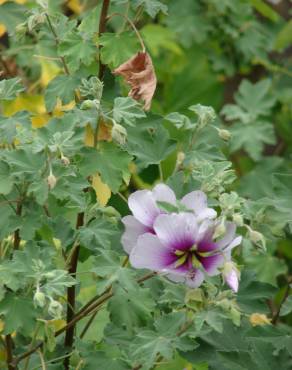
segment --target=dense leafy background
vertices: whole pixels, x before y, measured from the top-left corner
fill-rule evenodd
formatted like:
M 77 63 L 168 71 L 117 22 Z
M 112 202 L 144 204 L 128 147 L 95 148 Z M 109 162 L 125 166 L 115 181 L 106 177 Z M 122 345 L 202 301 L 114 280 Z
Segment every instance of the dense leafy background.
M 75 346 L 69 350 L 71 369 L 92 369 L 227 370 L 287 370 L 292 368 L 292 297 L 291 293 L 292 243 L 292 101 L 291 26 L 289 1 L 239 0 L 111 0 L 108 14 L 123 13 L 135 23 L 153 60 L 158 80 L 158 85 L 150 113 L 145 114 L 140 104 L 127 97 L 127 86 L 110 72 L 139 50 L 139 43 L 132 29 L 121 15 L 111 18 L 104 33 L 98 33 L 102 1 L 6 1 L 0 0 L 0 102 L 0 240 L 0 335 L 0 367 L 6 368 L 8 339 L 13 341 L 13 356 L 19 356 L 41 341 L 43 347 L 19 363 L 19 369 L 39 369 L 43 360 L 47 370 L 61 370 L 66 352 L 63 335 L 54 336 L 66 323 L 66 289 L 75 286 L 77 312 L 90 299 L 105 292 L 106 303 L 97 306 L 98 312 L 85 334 L 86 317 L 77 323 Z M 136 189 L 151 188 L 161 174 L 179 196 L 199 186 L 208 193 L 213 206 L 221 208 L 226 218 L 238 220 L 244 241 L 236 256 L 242 271 L 240 290 L 236 297 L 215 279 L 207 282 L 201 289 L 191 290 L 156 277 L 139 284 L 143 271 L 135 271 L 126 263 L 120 240 L 122 229 L 119 219 L 130 211 L 123 199 Z M 76 247 L 80 248 L 76 277 L 68 272 L 68 263 Z M 99 61 L 106 66 L 102 86 L 96 77 L 99 73 Z M 113 133 L 113 122 L 122 125 L 124 130 Z M 83 212 L 83 223 L 75 222 Z M 56 180 L 47 181 L 51 171 Z

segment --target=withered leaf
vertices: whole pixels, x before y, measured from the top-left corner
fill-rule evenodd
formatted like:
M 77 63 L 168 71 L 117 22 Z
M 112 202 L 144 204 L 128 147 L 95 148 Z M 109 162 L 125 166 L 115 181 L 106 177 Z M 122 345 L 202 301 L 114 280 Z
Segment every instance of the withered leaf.
M 139 52 L 115 69 L 113 72 L 116 75 L 121 75 L 125 80 L 131 87 L 131 89 L 128 95 L 136 100 L 140 100 L 140 99 L 144 101 L 144 109 L 149 111 L 151 103 L 156 87 L 157 81 L 153 65 L 151 58 L 148 53 L 144 52 Z

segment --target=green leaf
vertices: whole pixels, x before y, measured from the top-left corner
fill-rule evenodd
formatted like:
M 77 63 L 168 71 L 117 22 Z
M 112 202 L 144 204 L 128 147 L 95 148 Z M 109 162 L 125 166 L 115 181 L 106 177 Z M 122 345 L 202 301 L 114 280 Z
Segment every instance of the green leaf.
M 139 47 L 136 36 L 129 32 L 125 32 L 121 34 L 107 33 L 103 33 L 99 40 L 100 45 L 102 45 L 101 54 L 101 59 L 104 64 L 109 64 L 110 66 L 115 68 L 127 60 L 139 51 Z
M 10 144 L 13 143 L 17 135 L 17 134 L 22 132 L 22 129 L 27 130 L 25 129 L 31 128 L 31 124 L 30 117 L 29 113 L 25 111 L 21 111 L 19 112 L 18 112 L 12 116 L 8 117 L 0 116 L 0 137 L 1 143 L 6 143 Z M 20 134 L 19 136 L 25 136 Z
M 267 18 L 274 22 L 277 22 L 279 19 L 280 18 L 278 13 L 269 5 L 262 0 L 250 0 L 255 9 L 261 14 Z
M 13 78 L 11 79 L 5 79 L 1 81 L 0 82 L 0 100 L 12 100 L 16 98 L 19 93 L 25 90 L 23 85 L 21 84 L 21 80 L 18 78 Z
M 0 23 L 5 25 L 8 30 L 9 34 L 14 32 L 17 25 L 25 21 L 26 20 L 26 16 L 25 14 L 23 5 L 20 5 L 13 2 L 5 2 L 4 4 L 0 5 Z
M 292 295 L 290 295 L 285 301 L 281 307 L 280 314 L 280 316 L 285 316 L 289 314 L 292 310 Z
M 276 139 L 273 125 L 269 123 L 265 122 L 254 122 L 254 124 L 246 125 L 239 123 L 234 124 L 230 129 L 232 134 L 230 146 L 232 152 L 243 149 L 249 154 L 251 158 L 257 161 L 261 158 L 262 154 L 265 144 L 269 144 L 272 145 L 276 143 Z
M 134 0 L 133 3 L 134 9 L 136 9 L 141 6 L 143 6 L 146 12 L 146 13 L 150 15 L 150 17 L 155 18 L 156 15 L 160 12 L 167 14 L 168 8 L 167 6 L 160 1 L 156 0 Z
M 134 128 L 127 129 L 128 135 L 127 149 L 129 153 L 137 157 L 136 162 L 142 169 L 152 164 L 158 164 L 175 150 L 176 146 L 176 142 L 170 139 L 168 132 L 161 124 L 161 120 L 160 117 L 155 116 L 141 120 L 140 120 L 138 125 Z
M 33 153 L 28 149 L 20 149 L 8 152 L 5 153 L 5 157 L 15 176 L 19 176 L 25 174 L 32 175 L 30 176 L 35 177 L 38 175 L 38 171 L 42 170 L 45 164 L 45 160 L 44 155 L 40 154 L 37 156 Z
M 97 49 L 91 38 L 86 37 L 86 35 L 79 33 L 75 31 L 72 31 L 67 33 L 65 37 L 62 41 L 59 46 L 59 52 L 61 56 L 66 57 L 66 60 L 71 71 L 73 72 L 79 69 L 81 63 L 86 65 L 90 65 L 94 60 L 95 56 L 97 52 Z
M 112 322 L 121 327 L 125 327 L 129 332 L 133 333 L 134 329 L 138 327 L 143 326 L 151 319 L 151 314 L 155 307 L 155 303 L 150 293 L 149 289 L 139 287 L 136 289 L 126 290 L 122 289 L 118 284 L 114 291 L 114 295 L 111 299 L 108 307 L 111 315 Z
M 146 116 L 141 106 L 138 102 L 133 99 L 129 97 L 119 97 L 114 100 L 113 115 L 114 120 L 118 123 L 122 122 L 123 121 L 127 124 L 131 126 L 135 126 L 135 123 L 136 119 L 146 117 Z
M 171 339 L 162 336 L 155 332 L 149 330 L 145 330 L 138 333 L 135 339 L 135 343 L 131 347 L 131 353 L 137 364 L 142 365 L 141 369 L 148 370 L 152 368 L 157 359 L 158 355 L 162 355 L 164 359 L 169 360 L 173 357 L 174 349 L 172 346 Z
M 129 171 L 128 166 L 132 158 L 128 153 L 122 150 L 112 143 L 99 143 L 99 150 L 91 149 L 84 150 L 85 155 L 80 165 L 80 170 L 84 176 L 92 175 L 99 171 L 103 182 L 107 184 L 115 194 L 118 191 L 121 185 L 124 177 L 129 175 Z
M 292 40 L 292 20 L 290 20 L 286 23 L 285 23 L 283 27 L 278 34 L 275 43 L 275 48 L 278 50 L 282 50 L 286 48 L 291 44 Z
M 52 112 L 55 107 L 57 103 L 57 99 L 59 98 L 63 104 L 67 104 L 74 100 L 75 89 L 77 88 L 80 79 L 70 76 L 64 75 L 62 76 L 58 76 L 53 79 L 48 85 L 45 92 L 45 100 L 46 108 L 48 112 Z
M 251 268 L 256 272 L 258 280 L 262 282 L 271 284 L 272 285 L 277 286 L 277 276 L 287 273 L 287 267 L 286 263 L 278 258 L 268 254 L 259 254 L 257 255 L 251 255 L 245 258 L 247 264 Z
M 107 277 L 106 281 L 108 286 L 114 282 L 117 282 L 124 288 L 128 290 L 132 289 L 136 289 L 138 286 L 134 279 L 132 270 L 127 268 L 123 267 L 120 255 L 116 252 L 109 250 L 104 249 L 100 249 L 99 252 L 100 254 L 95 258 L 94 263 L 94 267 L 91 271 L 95 273 L 96 275 L 104 278 Z
M 0 317 L 4 318 L 5 325 L 4 328 L 4 334 L 10 334 L 21 329 L 24 335 L 30 334 L 31 330 L 33 329 L 35 324 L 36 312 L 33 306 L 31 299 L 24 298 L 11 293 L 7 293 L 4 300 L 0 304 Z
M 268 79 L 264 79 L 254 84 L 247 80 L 243 80 L 240 85 L 238 91 L 235 95 L 235 99 L 237 106 L 228 104 L 223 108 L 222 113 L 226 116 L 227 120 L 233 120 L 237 119 L 245 123 L 252 123 L 260 117 L 269 115 L 273 106 L 274 106 L 276 101 L 275 96 L 270 94 L 271 85 L 271 81 Z
M 239 287 L 239 291 L 237 296 L 237 300 L 241 309 L 245 312 L 249 313 L 260 312 L 270 312 L 266 304 L 267 299 L 271 299 L 275 293 L 276 289 L 271 285 L 266 283 L 258 282 L 256 279 L 255 273 L 251 271 L 244 271 L 241 275 L 241 279 Z
M 90 250 L 96 251 L 98 247 L 99 248 L 105 248 L 110 245 L 110 241 L 116 231 L 116 226 L 112 223 L 106 220 L 101 218 L 97 218 L 90 222 L 89 225 L 79 228 L 79 235 L 82 245 Z
M 164 49 L 172 53 L 179 55 L 183 54 L 182 50 L 176 39 L 176 36 L 172 29 L 163 26 L 159 24 L 146 24 L 141 30 L 142 37 L 148 47 L 150 51 L 153 56 L 159 56 Z
M 12 189 L 13 185 L 13 182 L 11 178 L 10 177 L 10 171 L 9 167 L 6 162 L 2 161 L 0 161 L 0 193 L 5 195 L 9 194 Z
M 188 48 L 192 45 L 193 42 L 201 43 L 206 39 L 208 30 L 211 28 L 210 24 L 204 20 L 204 19 L 200 14 L 200 4 L 191 0 L 184 0 L 184 6 L 182 7 L 180 2 L 170 2 L 168 9 L 169 15 L 166 20 L 166 23 L 169 29 L 173 30 L 176 34 L 182 45 Z

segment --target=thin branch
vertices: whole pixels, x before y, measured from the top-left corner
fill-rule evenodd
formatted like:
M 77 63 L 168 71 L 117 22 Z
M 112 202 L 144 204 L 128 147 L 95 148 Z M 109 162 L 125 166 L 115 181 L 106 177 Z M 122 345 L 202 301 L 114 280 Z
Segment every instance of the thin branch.
M 128 203 L 128 201 L 126 197 L 120 192 L 118 192 L 117 194 L 127 205 Z
M 57 48 L 60 42 L 58 36 L 51 22 L 49 15 L 46 13 L 45 15 L 50 29 L 54 37 Z M 70 75 L 69 69 L 67 65 L 64 57 L 62 56 L 59 57 L 63 65 L 64 70 L 67 75 Z
M 18 228 L 14 233 L 14 250 L 18 250 L 19 248 L 20 242 L 21 240 L 20 235 L 20 231 Z M 16 215 L 20 217 L 22 212 L 22 203 L 20 200 L 17 204 L 16 213 Z
M 129 17 L 124 14 L 116 12 L 114 13 L 113 13 L 107 18 L 108 22 L 112 17 L 116 16 L 120 16 L 124 18 L 130 25 L 136 34 L 142 49 L 142 52 L 145 53 L 146 49 L 144 42 L 140 34 L 135 25 Z
M 98 35 L 99 37 L 106 31 L 107 15 L 109 8 L 110 4 L 110 0 L 103 0 L 99 24 L 99 28 Z M 101 45 L 99 45 L 99 79 L 102 80 L 104 75 L 105 67 L 105 66 L 101 61 L 100 55 Z
M 67 313 L 66 322 L 68 323 L 72 321 L 74 317 L 75 313 L 76 293 L 76 285 L 67 288 Z M 80 247 L 79 243 L 75 248 L 70 259 L 69 265 L 68 272 L 71 276 L 75 278 L 76 274 L 77 267 Z M 67 351 L 70 352 L 73 346 L 74 341 L 74 337 L 75 325 L 71 325 L 73 326 L 67 328 L 65 336 L 64 344 Z M 83 225 L 84 221 L 84 212 L 78 214 L 77 219 L 76 225 L 76 229 L 79 229 Z M 64 359 L 64 369 L 69 370 L 70 364 L 70 358 L 69 356 Z
M 46 370 L 46 365 L 45 363 L 43 354 L 41 350 L 36 351 L 38 352 L 40 358 L 42 370 Z
M 6 353 L 6 361 L 8 370 L 15 370 L 17 369 L 16 365 L 13 364 L 13 342 L 11 336 L 11 334 L 7 334 L 5 337 Z

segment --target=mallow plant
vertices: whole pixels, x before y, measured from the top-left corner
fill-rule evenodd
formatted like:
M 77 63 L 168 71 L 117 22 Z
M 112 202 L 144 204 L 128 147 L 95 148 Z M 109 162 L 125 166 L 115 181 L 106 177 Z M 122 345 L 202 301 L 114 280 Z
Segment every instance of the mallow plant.
M 280 302 L 275 300 L 275 286 L 259 279 L 254 262 L 257 257 L 267 255 L 268 242 L 278 240 L 289 225 L 285 203 L 275 216 L 275 198 L 255 199 L 237 192 L 239 179 L 231 161 L 229 143 L 240 139 L 241 132 L 224 125 L 212 107 L 196 102 L 181 112 L 165 111 L 157 102 L 163 99 L 151 54 L 139 28 L 139 19 L 167 19 L 167 4 L 159 1 L 103 1 L 78 13 L 72 1 L 68 6 L 78 15 L 63 12 L 59 3 L 42 1 L 24 5 L 5 3 L 0 9 L 11 15 L 12 23 L 8 25 L 9 46 L 1 57 L 5 71 L 0 82 L 0 348 L 0 367 L 10 370 L 78 370 L 223 369 L 291 369 L 291 333 L 288 326 L 278 320 L 284 311 L 289 313 L 289 287 Z M 236 127 L 241 125 L 241 116 L 232 105 L 223 110 L 229 121 L 236 117 Z M 252 158 L 260 158 L 263 144 Z M 286 190 L 284 184 L 279 180 L 280 193 Z M 231 151 L 246 146 L 234 144 Z M 270 83 L 264 82 L 266 95 Z M 167 47 L 174 48 L 171 37 Z

